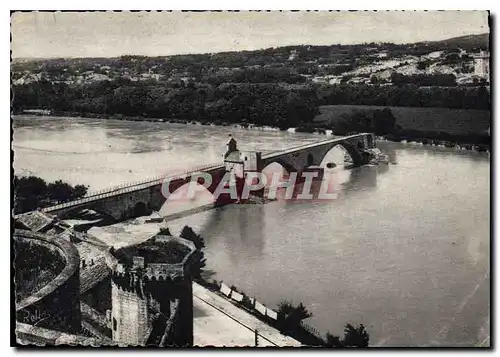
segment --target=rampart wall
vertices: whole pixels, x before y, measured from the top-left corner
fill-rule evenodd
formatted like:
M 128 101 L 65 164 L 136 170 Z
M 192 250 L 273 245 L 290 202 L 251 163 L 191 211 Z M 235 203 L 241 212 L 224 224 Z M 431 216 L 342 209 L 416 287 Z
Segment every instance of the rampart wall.
M 78 251 L 73 244 L 59 237 L 22 230 L 15 230 L 14 235 L 14 239 L 21 242 L 31 243 L 37 245 L 41 245 L 50 249 L 55 253 L 60 255 L 65 261 L 65 266 L 62 272 L 56 278 L 34 293 L 21 301 L 16 301 L 16 320 L 19 322 L 69 333 L 78 333 L 81 329 L 80 325 L 81 321 L 79 294 L 80 290 L 79 273 L 79 266 L 80 260 Z M 23 282 L 15 282 L 19 285 Z

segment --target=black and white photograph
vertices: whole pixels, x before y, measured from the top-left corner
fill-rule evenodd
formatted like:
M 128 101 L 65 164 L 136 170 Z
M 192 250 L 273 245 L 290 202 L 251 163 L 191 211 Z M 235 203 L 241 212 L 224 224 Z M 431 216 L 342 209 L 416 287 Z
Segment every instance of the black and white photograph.
M 11 234 L 12 346 L 20 348 L 53 346 L 190 348 L 257 347 L 345 349 L 400 348 L 464 348 L 491 349 L 492 272 L 491 89 L 492 14 L 487 9 L 453 11 L 10 11 Z

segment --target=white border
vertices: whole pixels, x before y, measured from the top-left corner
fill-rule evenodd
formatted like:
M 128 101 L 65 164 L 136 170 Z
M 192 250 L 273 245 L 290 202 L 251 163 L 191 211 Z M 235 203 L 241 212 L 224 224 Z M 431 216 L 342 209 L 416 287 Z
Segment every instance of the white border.
M 186 0 L 167 3 L 153 0 L 129 1 L 109 0 L 105 2 L 97 0 L 87 0 L 83 2 L 75 2 L 51 0 L 47 0 L 42 3 L 32 0 L 15 1 L 11 8 L 17 10 L 59 10 L 63 9 L 70 10 L 145 10 L 158 9 L 181 10 L 305 10 L 425 10 L 483 10 L 492 9 L 494 2 L 489 0 L 463 1 L 439 0 L 441 1 L 425 0 L 411 2 L 380 0 L 376 2 L 363 0 L 351 0 L 347 2 L 328 2 L 321 0 L 277 0 L 271 1 L 267 0 L 254 0 L 246 2 L 241 2 L 218 0 L 209 1 L 197 0 Z
M 50 0 L 42 1 L 26 0 L 10 3 L 11 9 L 21 10 L 36 9 L 52 10 L 65 9 L 69 10 L 124 9 L 157 9 L 167 7 L 172 10 L 191 9 L 233 9 L 248 10 L 255 9 L 278 10 L 304 10 L 308 9 L 321 10 L 327 10 L 333 7 L 337 10 L 367 9 L 374 10 L 399 10 L 404 8 L 414 10 L 492 10 L 495 16 L 497 7 L 495 2 L 487 0 L 463 1 L 450 1 L 420 0 L 416 2 L 411 2 L 380 0 L 376 2 L 371 1 L 351 0 L 347 2 L 329 2 L 322 0 L 282 0 L 270 2 L 269 0 L 254 0 L 246 2 L 222 1 L 185 0 L 173 3 L 145 0 L 138 2 L 118 0 L 104 2 L 100 0 L 87 0 L 83 2 L 58 1 Z M 3 170 L 2 180 L 3 202 L 0 216 L 3 221 L 2 228 L 3 249 L 0 249 L 2 255 L 3 269 L 0 275 L 2 286 L 9 291 L 1 295 L 1 304 L 3 311 L 1 322 L 2 349 L 2 355 L 11 355 L 15 353 L 14 349 L 8 347 L 10 343 L 10 230 L 10 174 L 10 122 L 9 118 L 10 98 L 10 61 L 7 55 L 11 49 L 7 34 L 10 32 L 10 19 L 6 8 L 1 10 L 1 38 L 3 50 L 1 80 L 2 94 L 0 98 L 4 112 L 0 133 L 2 137 L 1 144 L 3 148 L 0 152 L 1 159 L 0 163 Z M 494 133 L 495 137 L 500 137 L 500 123 L 496 123 Z M 142 355 L 151 351 L 135 350 L 134 355 Z M 96 354 L 103 356 L 110 351 L 91 351 Z M 493 276 L 497 277 L 494 258 L 492 264 Z M 499 213 L 495 209 L 495 217 L 490 219 L 497 221 Z M 497 64 L 499 54 L 495 51 L 495 64 Z M 85 352 L 79 350 L 72 353 L 79 355 Z M 407 352 L 403 350 L 394 352 L 400 355 Z M 491 325 L 498 321 L 496 313 Z M 498 343 L 498 332 L 493 340 Z M 495 90 L 495 103 L 499 94 Z M 59 351 L 44 352 L 49 355 Z M 433 350 L 429 355 L 438 355 Z M 498 40 L 495 36 L 494 49 Z M 163 353 L 175 353 L 173 350 Z M 500 308 L 495 303 L 496 311 Z M 273 353 L 265 350 L 264 354 Z M 482 352 L 477 351 L 471 353 L 478 354 Z M 492 82 L 496 83 L 497 75 Z M 499 67 L 495 66 L 495 74 Z M 313 352 L 300 351 L 308 354 Z M 498 157 L 495 163 L 498 167 Z M 500 257 L 497 253 L 493 257 Z M 2 2 L 2 6 L 8 2 Z M 188 352 L 195 353 L 200 351 Z M 214 351 L 210 353 L 219 353 Z

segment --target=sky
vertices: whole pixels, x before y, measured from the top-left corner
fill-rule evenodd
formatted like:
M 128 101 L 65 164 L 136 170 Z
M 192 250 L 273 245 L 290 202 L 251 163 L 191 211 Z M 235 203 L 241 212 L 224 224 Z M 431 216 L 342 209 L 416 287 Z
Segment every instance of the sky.
M 465 35 L 489 32 L 487 11 L 410 11 L 304 12 L 243 12 L 175 12 L 46 12 L 14 13 L 11 18 L 12 58 L 89 57 L 112 57 L 129 54 L 133 55 L 162 56 L 178 54 L 249 50 L 290 45 L 323 45 L 380 42 L 406 43 L 438 40 Z

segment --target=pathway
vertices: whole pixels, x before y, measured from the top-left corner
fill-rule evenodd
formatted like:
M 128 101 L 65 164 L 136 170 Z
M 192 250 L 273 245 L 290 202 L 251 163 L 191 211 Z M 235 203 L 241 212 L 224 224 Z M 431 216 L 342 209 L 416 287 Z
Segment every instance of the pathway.
M 298 347 L 303 345 L 300 342 L 288 336 L 283 335 L 276 329 L 270 326 L 244 310 L 236 306 L 226 299 L 210 291 L 197 283 L 193 283 L 194 332 L 194 344 L 197 346 L 224 346 L 228 347 L 241 346 L 255 346 L 255 329 L 257 329 L 259 334 L 258 340 L 260 346 Z

